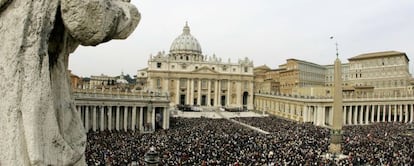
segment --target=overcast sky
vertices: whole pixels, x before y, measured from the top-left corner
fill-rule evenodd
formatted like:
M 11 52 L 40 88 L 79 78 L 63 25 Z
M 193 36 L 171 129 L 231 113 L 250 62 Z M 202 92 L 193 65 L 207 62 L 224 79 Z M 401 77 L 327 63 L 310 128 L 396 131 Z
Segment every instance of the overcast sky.
M 319 64 L 332 64 L 335 58 L 335 42 L 339 42 L 339 51 L 342 62 L 348 62 L 347 59 L 362 53 L 393 50 L 405 52 L 410 60 L 410 72 L 413 72 L 414 50 L 414 0 L 408 0 L 285 0 L 189 0 L 132 0 L 140 12 L 142 18 L 137 28 L 127 40 L 114 40 L 95 47 L 85 47 L 81 46 L 70 56 L 69 67 L 74 73 L 80 76 L 87 76 L 104 74 L 109 75 L 119 75 L 122 71 L 126 74 L 136 75 L 137 70 L 147 67 L 147 63 L 149 56 L 163 50 L 168 52 L 172 41 L 181 34 L 187 20 L 192 34 L 199 41 L 204 55 L 210 56 L 214 54 L 226 61 L 229 57 L 234 63 L 240 58 L 248 57 L 253 60 L 255 66 L 266 64 L 272 68 L 276 68 L 290 58 L 300 59 Z M 332 41 L 329 36 L 336 36 Z

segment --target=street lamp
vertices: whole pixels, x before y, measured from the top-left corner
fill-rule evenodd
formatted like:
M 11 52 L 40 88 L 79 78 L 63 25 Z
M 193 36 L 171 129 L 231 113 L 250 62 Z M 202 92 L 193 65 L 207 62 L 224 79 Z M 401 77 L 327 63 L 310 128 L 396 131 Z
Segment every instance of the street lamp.
M 151 146 L 149 151 L 145 154 L 144 161 L 145 161 L 145 165 L 150 166 L 157 166 L 159 162 L 159 155 L 157 151 L 156 152 L 155 147 Z

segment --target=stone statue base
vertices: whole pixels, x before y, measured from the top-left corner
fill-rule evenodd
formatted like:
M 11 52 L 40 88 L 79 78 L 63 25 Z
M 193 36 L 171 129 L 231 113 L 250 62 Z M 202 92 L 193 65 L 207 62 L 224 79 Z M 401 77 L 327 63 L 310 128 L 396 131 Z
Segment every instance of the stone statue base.
M 330 160 L 334 160 L 336 161 L 348 158 L 348 156 L 341 153 L 326 153 L 320 156 L 320 157 Z
M 328 149 L 329 153 L 333 154 L 337 154 L 341 152 L 341 144 L 330 144 L 329 147 L 329 151 Z

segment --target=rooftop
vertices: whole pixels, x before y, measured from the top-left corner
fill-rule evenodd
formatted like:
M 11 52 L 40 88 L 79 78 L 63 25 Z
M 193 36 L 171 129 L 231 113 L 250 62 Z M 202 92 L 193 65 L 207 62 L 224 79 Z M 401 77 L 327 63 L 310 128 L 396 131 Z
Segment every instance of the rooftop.
M 385 51 L 383 52 L 377 52 L 361 54 L 350 58 L 348 59 L 349 61 L 356 60 L 366 59 L 375 58 L 383 57 L 398 56 L 404 55 L 405 56 L 407 60 L 409 60 L 406 54 L 407 53 L 395 51 Z

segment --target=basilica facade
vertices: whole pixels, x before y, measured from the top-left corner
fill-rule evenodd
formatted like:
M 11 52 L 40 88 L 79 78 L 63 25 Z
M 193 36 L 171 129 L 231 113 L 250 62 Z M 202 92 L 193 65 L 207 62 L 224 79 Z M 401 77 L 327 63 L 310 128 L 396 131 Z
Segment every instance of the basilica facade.
M 169 53 L 160 52 L 154 56 L 151 55 L 148 62 L 148 67 L 144 69 L 138 70 L 137 77 L 143 88 L 149 91 L 168 93 L 171 105 L 194 105 L 216 107 L 245 107 L 248 109 L 253 109 L 253 62 L 247 58 L 238 60 L 238 62 L 231 62 L 230 60 L 223 62 L 220 57 L 203 55 L 201 47 L 197 39 L 190 34 L 190 29 L 186 22 L 182 34 L 175 39 L 171 45 Z

